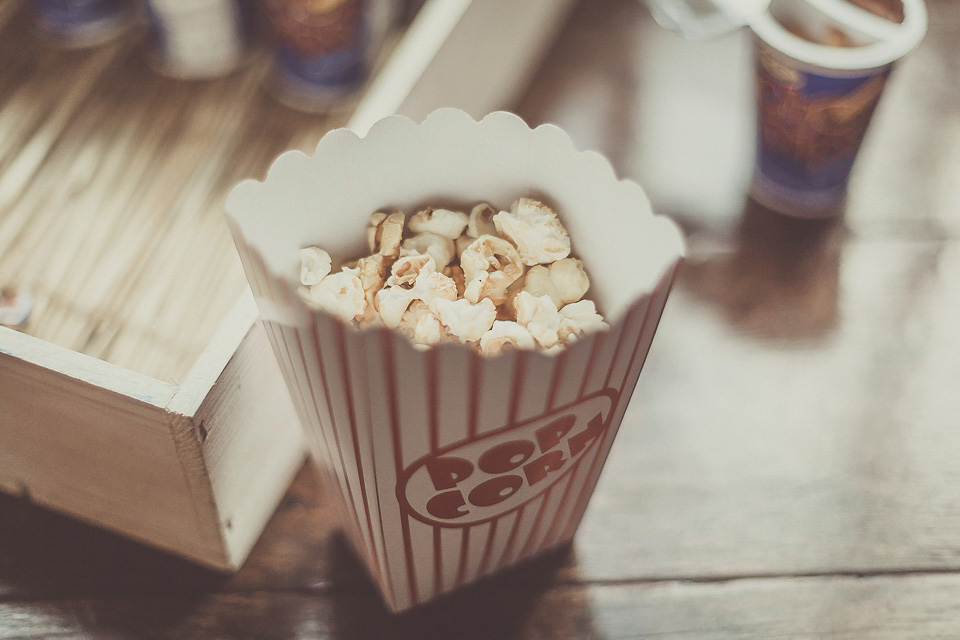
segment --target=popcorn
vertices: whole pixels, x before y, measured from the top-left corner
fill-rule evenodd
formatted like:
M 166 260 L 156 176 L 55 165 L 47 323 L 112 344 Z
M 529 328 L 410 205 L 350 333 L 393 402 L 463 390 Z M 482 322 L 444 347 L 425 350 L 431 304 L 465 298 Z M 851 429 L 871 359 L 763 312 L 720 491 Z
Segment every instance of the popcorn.
M 400 320 L 394 328 L 402 334 L 412 340 L 413 339 L 416 326 L 422 316 L 431 313 L 427 304 L 419 300 L 411 300 L 401 316 Z
M 462 297 L 464 293 L 466 283 L 464 273 L 461 267 L 455 265 L 444 268 L 443 273 L 453 280 L 456 286 L 458 297 Z
M 409 226 L 411 230 L 417 233 L 427 232 L 439 235 L 448 239 L 453 240 L 459 237 L 467 226 L 469 220 L 467 215 L 460 212 L 443 209 L 436 209 L 428 208 L 417 213 L 410 219 Z
M 473 304 L 465 299 L 452 300 L 440 298 L 435 298 L 429 306 L 449 332 L 464 342 L 478 341 L 492 326 L 496 317 L 496 308 L 493 302 L 488 298 L 481 299 L 479 303 Z
M 427 313 L 420 317 L 416 325 L 413 338 L 416 343 L 424 345 L 434 345 L 439 343 L 446 333 L 443 328 L 439 320 L 431 313 Z
M 418 278 L 417 285 L 414 290 L 418 292 L 419 299 L 429 303 L 438 298 L 453 300 L 457 298 L 457 291 L 455 282 L 449 277 L 439 272 L 432 272 L 424 278 Z
M 386 326 L 395 329 L 400 323 L 409 305 L 417 299 L 428 304 L 436 298 L 455 299 L 457 295 L 456 286 L 452 279 L 436 271 L 436 264 L 430 255 L 416 255 L 401 258 L 394 264 L 391 276 L 386 280 L 386 286 L 376 293 L 375 306 Z
M 448 336 L 440 322 L 430 309 L 428 304 L 420 300 L 414 300 L 403 315 L 400 322 L 396 328 L 401 333 L 419 345 L 435 345 Z
M 580 336 L 586 333 L 607 329 L 610 327 L 597 312 L 593 300 L 582 300 L 565 306 L 559 310 L 559 314 L 562 318 L 558 334 L 561 341 L 565 343 L 571 342 Z
M 376 254 L 357 260 L 356 267 L 366 302 L 366 306 L 363 315 L 359 320 L 363 325 L 374 325 L 380 323 L 380 318 L 376 310 L 375 301 L 375 296 L 384 285 L 385 267 L 384 256 Z
M 436 271 L 436 264 L 432 256 L 421 254 L 414 254 L 398 259 L 393 265 L 390 277 L 386 280 L 386 285 L 390 287 L 401 287 L 405 289 L 412 289 L 417 279 L 421 272 L 431 273 Z
M 371 215 L 369 224 L 366 230 L 366 234 L 369 252 L 377 252 L 379 248 L 378 243 L 377 235 L 380 231 L 380 225 L 386 218 L 388 214 L 381 212 L 376 212 Z
M 517 295 L 514 302 L 517 312 L 517 322 L 526 328 L 533 337 L 542 347 L 549 348 L 560 342 L 559 333 L 563 317 L 559 313 L 556 306 L 548 295 L 536 297 L 525 291 L 521 291 Z
M 311 286 L 317 284 L 331 272 L 331 258 L 327 252 L 317 247 L 307 247 L 300 250 L 299 254 L 301 262 L 300 281 L 303 286 Z
M 455 244 L 457 257 L 459 260 L 463 253 L 473 242 L 476 238 L 472 237 L 467 234 L 465 234 L 457 238 Z
M 510 212 L 502 211 L 492 218 L 499 234 L 510 241 L 517 249 L 524 264 L 529 266 L 550 263 L 568 256 L 571 249 L 569 236 L 553 210 L 541 203 L 528 198 L 522 198 L 511 206 Z
M 496 304 L 500 304 L 506 297 L 506 288 L 523 274 L 523 266 L 516 250 L 511 244 L 500 238 L 489 235 L 484 235 L 474 241 L 461 255 L 461 265 L 467 282 L 463 296 L 472 303 L 476 303 L 483 297 L 492 299 Z
M 500 354 L 505 348 L 528 349 L 533 349 L 535 345 L 534 338 L 526 328 L 514 321 L 496 320 L 490 329 L 480 339 L 480 349 L 482 354 L 490 356 Z
M 403 256 L 415 254 L 428 254 L 433 257 L 438 267 L 442 268 L 448 265 L 453 259 L 455 255 L 455 245 L 453 240 L 431 232 L 422 232 L 404 241 L 399 255 Z
M 498 320 L 516 320 L 515 296 L 523 289 L 526 279 L 522 277 L 512 283 L 506 290 L 506 296 L 504 300 L 498 307 Z
M 367 295 L 373 295 L 384 286 L 385 266 L 384 257 L 379 254 L 375 254 L 358 260 L 356 266 L 362 287 Z
M 358 269 L 343 269 L 342 271 L 328 275 L 318 283 L 308 287 L 299 287 L 298 292 L 308 305 L 328 311 L 346 321 L 350 321 L 363 316 L 367 304 Z
M 472 346 L 485 355 L 495 355 L 508 348 L 537 349 L 547 354 L 557 352 L 586 333 L 608 328 L 592 301 L 583 298 L 590 286 L 582 261 L 570 256 L 570 239 L 554 211 L 535 200 L 523 198 L 501 213 L 485 202 L 473 206 L 469 216 L 457 211 L 427 208 L 410 217 L 406 239 L 404 213 L 373 213 L 366 234 L 371 255 L 343 265 L 339 273 L 331 273 L 331 256 L 315 246 L 301 249 L 301 287 L 297 290 L 309 306 L 323 309 L 360 326 L 384 326 L 402 333 L 420 350 L 452 339 Z
M 403 213 L 398 211 L 388 215 L 381 213 L 376 213 L 371 216 L 371 226 L 373 230 L 372 235 L 368 227 L 367 237 L 370 250 L 390 258 L 395 258 L 399 256 L 400 246 L 402 240 L 405 217 Z
M 497 235 L 497 230 L 492 217 L 497 213 L 495 209 L 486 203 L 480 203 L 473 208 L 469 216 L 469 220 L 466 231 L 467 237 L 478 238 L 484 235 Z
M 550 297 L 556 307 L 562 306 L 563 302 L 559 292 L 551 276 L 551 270 L 546 267 L 541 265 L 537 265 L 532 267 L 528 270 L 524 279 L 522 290 L 536 297 L 546 295 Z
M 428 304 L 420 300 L 415 300 L 410 303 L 408 308 L 403 315 L 401 320 L 397 328 L 403 332 L 410 330 L 411 336 L 413 329 L 419 321 L 422 316 L 432 313 Z
M 574 258 L 565 258 L 552 263 L 549 268 L 550 279 L 560 300 L 553 298 L 558 307 L 579 301 L 589 288 L 589 279 L 584 270 L 582 261 Z

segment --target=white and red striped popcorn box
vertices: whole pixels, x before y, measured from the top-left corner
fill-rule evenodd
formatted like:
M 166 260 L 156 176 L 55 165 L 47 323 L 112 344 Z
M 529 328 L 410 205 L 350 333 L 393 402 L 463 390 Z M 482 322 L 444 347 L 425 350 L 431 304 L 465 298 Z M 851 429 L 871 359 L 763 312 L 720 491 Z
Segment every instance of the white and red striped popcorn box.
M 682 235 L 671 221 L 654 215 L 639 185 L 617 178 L 608 162 L 595 152 L 577 152 L 568 136 L 552 124 L 531 129 L 516 115 L 498 111 L 477 122 L 461 111 L 441 108 L 419 124 L 395 115 L 381 120 L 362 138 L 343 128 L 326 134 L 312 157 L 292 151 L 277 158 L 263 183 L 251 180 L 236 186 L 227 201 L 228 218 L 255 298 L 318 463 L 340 492 L 350 538 L 393 611 L 407 609 L 571 540 L 577 529 L 635 386 L 683 253 Z M 590 296 L 610 323 L 611 329 L 583 337 L 556 355 L 513 350 L 488 358 L 461 344 L 447 344 L 425 351 L 417 350 L 401 335 L 383 328 L 359 330 L 322 311 L 310 311 L 298 298 L 299 248 L 315 244 L 330 252 L 335 266 L 367 253 L 365 228 L 373 211 L 400 209 L 410 214 L 426 204 L 466 207 L 483 200 L 504 209 L 521 196 L 536 197 L 556 207 L 591 278 Z

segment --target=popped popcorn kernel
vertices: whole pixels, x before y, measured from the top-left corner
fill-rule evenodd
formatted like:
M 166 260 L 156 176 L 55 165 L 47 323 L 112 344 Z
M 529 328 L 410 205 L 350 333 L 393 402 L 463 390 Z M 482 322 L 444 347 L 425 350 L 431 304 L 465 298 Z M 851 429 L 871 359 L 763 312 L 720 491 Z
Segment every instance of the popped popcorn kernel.
M 541 347 L 549 348 L 554 346 L 560 341 L 559 332 L 563 317 L 559 313 L 556 306 L 548 295 L 536 297 L 525 291 L 520 291 L 515 298 L 515 305 L 517 312 L 517 322 L 526 328 Z
M 571 249 L 570 240 L 566 230 L 560 222 L 555 212 L 544 204 L 528 198 L 521 198 L 512 205 L 509 212 L 501 211 L 492 218 L 499 234 L 510 241 L 517 249 L 524 264 L 528 266 L 550 263 L 568 256 Z
M 432 346 L 449 337 L 439 320 L 430 309 L 429 305 L 421 300 L 414 300 L 409 306 L 403 315 L 400 322 L 396 328 L 401 333 L 418 345 Z
M 492 206 L 487 203 L 481 203 L 473 207 L 469 216 L 469 220 L 466 231 L 466 235 L 473 238 L 478 238 L 484 235 L 497 235 L 497 230 L 492 218 L 497 212 Z
M 331 272 L 331 258 L 327 252 L 317 247 L 307 247 L 300 250 L 299 255 L 301 263 L 300 278 L 300 283 L 305 286 L 311 286 L 317 284 Z
M 386 259 L 380 254 L 374 254 L 358 260 L 353 268 L 358 269 L 358 274 L 365 290 L 383 285 L 387 269 Z
M 455 244 L 457 259 L 459 260 L 464 252 L 476 238 L 470 236 L 465 234 L 455 240 Z
M 558 307 L 581 300 L 589 288 L 589 279 L 580 260 L 568 257 L 552 263 L 549 268 L 549 275 L 560 301 L 554 300 Z
M 562 318 L 558 334 L 561 342 L 568 343 L 587 333 L 602 330 L 608 329 L 609 325 L 604 321 L 602 316 L 597 312 L 593 300 L 582 300 L 577 302 L 566 305 L 558 311 Z
M 467 215 L 461 212 L 444 209 L 436 209 L 428 208 L 415 214 L 411 218 L 409 222 L 410 229 L 416 233 L 429 232 L 446 238 L 453 241 L 460 236 L 468 225 L 469 219 Z
M 423 254 L 432 256 L 438 268 L 446 267 L 452 261 L 456 254 L 454 241 L 441 235 L 425 231 L 405 240 L 402 244 L 400 253 L 401 257 L 418 254 Z
M 464 272 L 460 266 L 454 265 L 444 268 L 443 273 L 455 282 L 458 297 L 463 297 L 466 284 Z
M 325 310 L 337 316 L 346 321 L 350 321 L 363 316 L 366 306 L 366 298 L 357 269 L 345 269 L 337 273 L 329 274 L 318 283 L 297 290 L 309 306 Z
M 498 305 L 498 320 L 516 320 L 515 298 L 518 293 L 523 290 L 526 278 L 522 276 L 512 283 L 506 290 L 506 296 L 503 302 Z
M 490 329 L 480 338 L 480 350 L 483 355 L 491 356 L 496 355 L 509 348 L 530 350 L 535 348 L 535 340 L 527 329 L 515 321 L 496 320 Z
M 397 328 L 403 333 L 408 331 L 412 338 L 414 328 L 422 316 L 432 313 L 428 304 L 420 300 L 413 300 L 405 311 Z
M 379 230 L 379 226 L 386 218 L 388 214 L 381 212 L 376 212 L 371 215 L 369 224 L 366 230 L 366 234 L 369 252 L 374 252 L 378 251 L 378 244 L 377 235 Z
M 385 325 L 390 328 L 398 328 L 401 323 L 403 317 L 411 303 L 415 301 L 416 297 L 407 290 L 400 287 L 385 287 L 376 294 L 375 301 L 375 306 L 381 317 Z
M 474 241 L 461 255 L 461 265 L 467 282 L 463 296 L 472 303 L 477 303 L 480 298 L 489 298 L 499 305 L 506 297 L 506 288 L 521 276 L 524 268 L 516 250 L 511 244 L 496 236 L 484 235 Z
M 436 264 L 431 255 L 414 254 L 413 255 L 401 257 L 393 264 L 390 277 L 386 280 L 386 285 L 390 287 L 400 287 L 405 289 L 409 289 L 413 288 L 417 278 L 422 272 L 429 273 L 436 271 Z
M 423 280 L 422 288 L 418 287 L 421 283 L 419 278 L 415 289 L 418 293 L 419 299 L 429 303 L 438 298 L 453 300 L 457 298 L 457 291 L 455 282 L 449 277 L 440 272 L 432 272 L 426 276 Z
M 524 279 L 522 290 L 536 297 L 544 295 L 548 295 L 557 307 L 562 306 L 563 301 L 559 292 L 552 278 L 550 269 L 542 265 L 537 265 L 530 268 L 527 272 Z
M 427 313 L 420 317 L 415 327 L 413 339 L 415 343 L 426 345 L 436 345 L 441 341 L 446 333 L 438 318 L 433 313 Z
M 384 262 L 385 258 L 380 254 L 374 254 L 357 261 L 356 267 L 367 305 L 363 322 L 367 324 L 374 321 L 374 317 L 369 317 L 371 313 L 375 313 L 375 295 L 385 284 L 386 266 Z
M 386 286 L 376 293 L 375 305 L 387 327 L 395 328 L 399 325 L 406 310 L 413 301 L 418 300 L 429 303 L 436 298 L 455 299 L 457 294 L 454 280 L 436 271 L 433 259 L 430 255 L 416 255 L 400 258 L 394 265 L 391 275 L 386 282 Z
M 375 251 L 386 257 L 395 258 L 399 257 L 400 246 L 403 236 L 405 216 L 402 212 L 398 211 L 381 218 L 378 213 L 371 217 L 371 224 L 374 229 L 371 251 Z M 370 244 L 370 234 L 368 230 L 368 244 Z M 375 218 L 378 222 L 374 225 Z
M 485 332 L 489 330 L 496 318 L 496 307 L 490 299 L 485 298 L 475 305 L 464 299 L 453 300 L 437 298 L 430 303 L 430 308 L 449 331 L 453 335 L 465 342 L 469 342 L 479 340 Z

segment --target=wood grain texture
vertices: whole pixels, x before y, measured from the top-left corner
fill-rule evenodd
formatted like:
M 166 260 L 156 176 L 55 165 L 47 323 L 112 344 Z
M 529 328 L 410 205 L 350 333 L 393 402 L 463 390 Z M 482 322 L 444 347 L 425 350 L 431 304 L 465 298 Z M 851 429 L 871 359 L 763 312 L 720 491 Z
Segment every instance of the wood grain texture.
M 260 177 L 275 156 L 290 147 L 310 151 L 323 132 L 346 122 L 346 112 L 328 117 L 296 113 L 271 100 L 260 87 L 271 63 L 262 51 L 240 71 L 216 80 L 192 83 L 160 77 L 148 67 L 142 33 L 136 31 L 109 46 L 87 51 L 57 51 L 37 36 L 25 10 L 10 13 L 0 37 L 7 50 L 0 68 L 0 282 L 31 287 L 36 299 L 33 313 L 24 330 L 39 338 L 168 382 L 181 383 L 246 285 L 221 209 L 228 188 L 245 177 Z
M 627 639 L 768 640 L 772 638 L 821 638 L 859 640 L 935 640 L 955 638 L 956 627 L 951 615 L 960 592 L 956 576 L 927 576 L 818 579 L 750 580 L 719 583 L 675 583 L 622 585 L 593 585 L 587 588 L 535 583 L 550 576 L 547 568 L 523 576 L 524 584 L 492 584 L 471 589 L 449 600 L 400 617 L 390 616 L 369 593 L 219 593 L 200 600 L 192 594 L 171 594 L 147 598 L 133 594 L 92 600 L 45 602 L 13 605 L 0 603 L 0 627 L 12 620 L 19 634 L 0 634 L 0 639 L 120 637 L 165 638 L 347 638 L 461 638 L 468 640 L 515 638 Z M 30 624 L 17 623 L 15 616 L 27 612 Z
M 959 186 L 954 178 L 960 144 L 955 134 L 960 108 L 960 5 L 950 0 L 931 0 L 931 31 L 921 47 L 896 70 L 856 168 L 845 218 L 814 223 L 786 219 L 750 204 L 743 195 L 753 156 L 749 50 L 741 33 L 707 43 L 689 43 L 658 29 L 635 0 L 582 1 L 517 109 L 530 122 L 554 121 L 568 130 L 580 146 L 604 151 L 621 173 L 642 181 L 658 209 L 676 214 L 689 232 L 690 255 L 672 295 L 630 408 L 573 547 L 403 617 L 388 617 L 370 581 L 334 533 L 338 516 L 311 470 L 301 472 L 242 570 L 230 578 L 218 576 L 8 497 L 0 497 L 0 638 L 704 638 L 715 639 L 824 638 L 881 640 L 960 637 L 960 537 L 959 460 L 960 292 Z

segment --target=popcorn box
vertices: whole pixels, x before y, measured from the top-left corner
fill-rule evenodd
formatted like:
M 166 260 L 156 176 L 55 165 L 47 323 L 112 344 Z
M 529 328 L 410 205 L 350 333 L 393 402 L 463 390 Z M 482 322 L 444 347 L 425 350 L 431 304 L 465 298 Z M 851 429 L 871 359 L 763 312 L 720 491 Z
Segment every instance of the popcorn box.
M 617 180 L 608 162 L 596 153 L 576 151 L 567 135 L 550 124 L 532 130 L 516 115 L 497 111 L 478 123 L 459 110 L 444 109 L 431 113 L 421 125 L 396 115 L 378 121 L 362 139 L 346 129 L 326 134 L 312 157 L 290 151 L 277 159 L 263 182 L 245 181 L 227 199 L 228 218 L 267 331 L 317 461 L 339 491 L 349 523 L 347 533 L 393 610 L 404 610 L 570 540 L 577 529 L 638 378 L 683 253 L 682 237 L 673 223 L 652 213 L 645 195 L 636 183 Z M 486 200 L 503 209 L 520 196 L 532 196 L 555 206 L 592 278 L 591 297 L 612 326 L 606 331 L 586 335 L 556 355 L 517 350 L 486 358 L 460 343 L 419 351 L 402 335 L 379 327 L 359 330 L 324 311 L 308 309 L 297 295 L 300 247 L 316 244 L 329 252 L 336 266 L 366 253 L 365 230 L 371 212 L 398 208 L 411 213 L 426 204 L 456 207 Z

